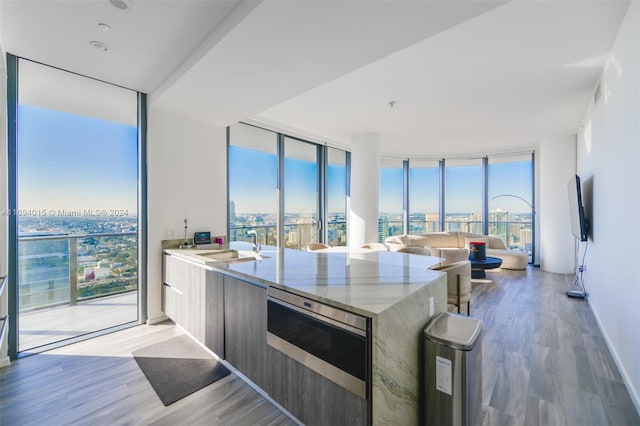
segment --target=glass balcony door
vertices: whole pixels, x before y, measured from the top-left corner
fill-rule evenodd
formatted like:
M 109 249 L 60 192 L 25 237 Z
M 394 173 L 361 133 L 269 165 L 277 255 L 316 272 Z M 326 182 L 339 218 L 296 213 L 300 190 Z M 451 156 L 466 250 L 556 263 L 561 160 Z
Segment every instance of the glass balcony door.
M 284 137 L 284 228 L 285 248 L 304 249 L 310 243 L 320 241 L 319 222 L 319 202 L 318 147 L 314 144 L 297 140 L 292 138 Z
M 533 197 L 533 163 L 531 155 L 525 155 L 493 157 L 489 159 L 488 173 L 489 203 L 489 216 L 488 220 L 489 234 L 502 238 L 509 249 L 523 251 L 529 254 L 531 263 L 533 261 L 534 249 L 534 220 Z
M 278 246 L 278 217 L 279 213 L 278 202 L 278 135 L 273 132 L 244 124 L 239 123 L 229 127 L 228 165 L 229 235 L 229 241 L 253 241 L 253 236 L 247 233 L 255 230 L 259 243 L 274 246 Z
M 339 149 L 327 147 L 327 154 L 326 191 L 327 195 L 326 210 L 327 214 L 326 221 L 326 238 L 325 242 L 333 246 L 345 246 L 347 242 L 347 191 L 348 181 L 347 152 Z
M 138 96 L 136 92 L 21 59 L 18 63 L 18 99 L 16 185 L 17 201 L 15 210 L 17 234 L 17 335 L 18 351 L 23 352 L 139 320 L 138 273 Z
M 483 194 L 483 168 L 480 158 L 471 160 L 447 160 L 445 170 L 445 189 L 444 193 L 445 203 L 445 231 L 458 231 L 483 234 L 483 216 L 482 212 Z
M 404 214 L 404 173 L 403 160 L 391 159 L 382 158 L 381 163 L 379 181 L 379 203 L 378 234 L 379 242 L 384 242 L 388 236 L 402 235 L 404 232 L 403 218 Z
M 439 204 L 440 176 L 439 161 L 435 160 L 410 160 L 409 177 L 409 204 L 410 208 L 409 221 L 409 234 L 419 234 L 440 231 Z

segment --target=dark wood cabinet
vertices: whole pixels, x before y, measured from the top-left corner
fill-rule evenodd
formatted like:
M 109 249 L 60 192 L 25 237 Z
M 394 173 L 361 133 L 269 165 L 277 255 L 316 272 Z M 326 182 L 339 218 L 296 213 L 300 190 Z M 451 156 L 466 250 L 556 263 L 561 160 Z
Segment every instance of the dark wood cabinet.
M 267 347 L 267 362 L 268 366 L 266 384 L 263 388 L 272 398 L 284 407 L 306 425 L 362 425 L 371 424 L 368 420 L 368 407 L 367 400 L 363 399 L 331 381 L 272 347 Z
M 206 271 L 206 277 L 204 287 L 204 296 L 201 303 L 203 303 L 202 309 L 204 316 L 204 344 L 221 358 L 225 358 L 224 335 L 224 276 L 219 273 L 211 271 Z
M 224 276 L 224 302 L 225 346 L 225 356 L 227 361 L 260 387 L 264 388 L 266 383 L 266 372 L 267 368 L 266 357 L 267 344 L 266 340 L 267 326 L 267 291 L 265 287 L 227 276 Z

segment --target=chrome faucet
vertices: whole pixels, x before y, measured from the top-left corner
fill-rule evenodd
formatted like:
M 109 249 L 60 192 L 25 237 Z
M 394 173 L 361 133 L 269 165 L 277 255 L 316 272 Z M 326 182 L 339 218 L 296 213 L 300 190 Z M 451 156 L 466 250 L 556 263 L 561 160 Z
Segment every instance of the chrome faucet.
M 258 244 L 257 237 L 257 232 L 254 230 L 252 230 L 247 232 L 247 235 L 253 235 L 253 244 L 252 249 L 254 253 L 259 253 L 259 252 L 261 248 L 260 244 Z

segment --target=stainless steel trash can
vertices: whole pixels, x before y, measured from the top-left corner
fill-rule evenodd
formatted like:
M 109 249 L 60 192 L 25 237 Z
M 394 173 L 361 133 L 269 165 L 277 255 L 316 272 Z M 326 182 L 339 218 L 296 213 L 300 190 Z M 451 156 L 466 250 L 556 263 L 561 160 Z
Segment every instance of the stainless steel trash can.
M 474 425 L 482 423 L 482 322 L 474 318 L 446 312 L 435 315 L 424 330 L 425 378 L 425 409 L 424 418 L 427 425 Z

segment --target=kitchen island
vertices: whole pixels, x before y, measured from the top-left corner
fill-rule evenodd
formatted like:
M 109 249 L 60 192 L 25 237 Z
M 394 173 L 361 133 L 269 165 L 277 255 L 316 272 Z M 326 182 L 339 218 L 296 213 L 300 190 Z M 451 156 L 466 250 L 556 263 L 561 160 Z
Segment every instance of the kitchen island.
M 207 315 L 190 332 L 195 335 L 212 323 L 222 321 L 224 342 L 221 346 L 215 336 L 207 331 L 201 333 L 202 342 L 240 371 L 305 423 L 394 424 L 418 424 L 422 396 L 419 384 L 422 370 L 419 360 L 423 329 L 434 314 L 446 310 L 446 280 L 444 274 L 427 269 L 441 261 L 437 258 L 389 252 L 317 253 L 267 247 L 261 251 L 260 259 L 241 259 L 224 261 L 206 256 L 211 250 L 165 250 L 165 287 L 176 273 L 171 265 L 178 261 L 189 264 L 193 271 L 192 276 L 207 274 L 196 299 L 206 301 L 202 309 Z M 318 374 L 319 369 L 308 369 L 267 343 L 267 323 L 272 321 L 267 309 L 267 294 L 270 288 L 296 296 L 354 314 L 364 320 L 367 352 L 364 393 L 360 394 L 329 375 Z M 233 242 L 230 248 L 251 257 L 251 244 Z M 172 301 L 165 297 L 165 313 L 174 320 L 171 310 Z M 225 303 L 216 309 L 211 306 L 221 297 Z M 225 312 L 222 319 L 218 310 Z

